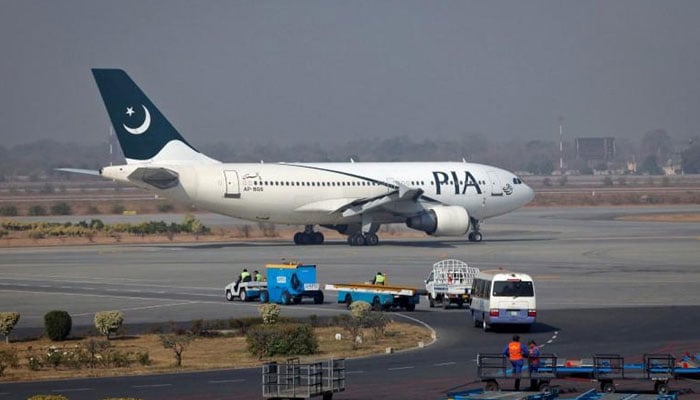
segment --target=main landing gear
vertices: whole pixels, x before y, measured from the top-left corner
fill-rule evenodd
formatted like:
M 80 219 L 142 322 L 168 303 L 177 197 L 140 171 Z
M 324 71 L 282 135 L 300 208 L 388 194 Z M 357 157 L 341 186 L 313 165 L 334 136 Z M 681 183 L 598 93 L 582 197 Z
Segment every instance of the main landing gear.
M 471 218 L 472 231 L 468 234 L 468 240 L 471 242 L 481 242 L 483 238 L 481 233 L 479 231 L 480 225 L 480 221 L 473 218 Z
M 364 246 L 362 245 L 374 246 L 378 244 L 379 242 L 378 236 L 374 233 L 368 233 L 364 234 L 360 232 L 356 232 L 356 233 L 349 235 L 347 240 L 349 245 L 354 246 Z
M 313 225 L 306 225 L 304 232 L 296 232 L 293 239 L 295 244 L 299 245 L 320 244 L 324 243 L 324 236 L 321 232 L 317 232 L 313 231 Z

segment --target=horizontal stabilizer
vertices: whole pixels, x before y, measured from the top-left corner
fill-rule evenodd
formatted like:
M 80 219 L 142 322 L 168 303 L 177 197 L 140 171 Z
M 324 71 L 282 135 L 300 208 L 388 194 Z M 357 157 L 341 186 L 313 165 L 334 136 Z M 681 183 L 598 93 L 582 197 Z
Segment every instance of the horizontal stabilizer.
M 100 176 L 100 172 L 97 170 L 80 169 L 72 168 L 57 168 L 54 170 L 58 171 L 72 173 L 84 174 L 87 175 Z

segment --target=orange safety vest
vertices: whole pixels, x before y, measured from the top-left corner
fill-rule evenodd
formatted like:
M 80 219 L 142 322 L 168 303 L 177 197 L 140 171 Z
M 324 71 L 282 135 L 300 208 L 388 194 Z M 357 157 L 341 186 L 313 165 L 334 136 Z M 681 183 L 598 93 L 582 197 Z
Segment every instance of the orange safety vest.
M 509 358 L 511 361 L 515 361 L 522 360 L 523 356 L 521 348 L 521 344 L 518 342 L 513 342 L 515 341 L 508 343 L 508 348 Z

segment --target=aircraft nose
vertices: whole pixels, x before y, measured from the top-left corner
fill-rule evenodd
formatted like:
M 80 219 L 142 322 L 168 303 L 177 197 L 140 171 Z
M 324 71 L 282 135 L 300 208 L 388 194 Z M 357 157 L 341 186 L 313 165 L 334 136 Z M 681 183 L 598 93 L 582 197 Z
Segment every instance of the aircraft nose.
M 530 186 L 526 184 L 522 184 L 523 194 L 522 192 L 523 205 L 524 205 L 530 202 L 534 199 L 535 195 L 534 191 Z

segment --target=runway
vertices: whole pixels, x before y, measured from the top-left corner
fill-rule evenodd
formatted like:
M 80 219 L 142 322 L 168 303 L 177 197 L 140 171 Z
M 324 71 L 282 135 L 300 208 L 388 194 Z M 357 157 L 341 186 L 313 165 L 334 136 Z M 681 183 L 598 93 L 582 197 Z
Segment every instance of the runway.
M 284 259 L 317 264 L 320 283 L 367 281 L 377 271 L 385 271 L 391 284 L 421 286 L 433 262 L 446 258 L 457 258 L 483 269 L 502 267 L 531 274 L 535 279 L 539 316 L 531 336 L 565 357 L 586 357 L 594 352 L 619 353 L 634 357 L 650 351 L 700 351 L 700 270 L 698 266 L 700 224 L 615 221 L 619 215 L 677 212 L 700 212 L 699 206 L 664 208 L 528 208 L 482 223 L 484 242 L 476 243 L 448 238 L 402 239 L 382 238 L 380 247 L 348 247 L 343 240 L 319 246 L 294 246 L 290 240 L 223 244 L 79 246 L 75 247 L 24 249 L 4 249 L 0 262 L 0 308 L 22 313 L 16 331 L 40 329 L 45 311 L 64 309 L 72 315 L 74 325 L 91 327 L 94 312 L 115 309 L 124 311 L 126 325 L 144 323 L 239 317 L 257 315 L 255 303 L 225 302 L 223 288 L 243 268 L 254 269 Z M 366 398 L 371 393 L 388 395 L 403 388 L 402 380 L 410 379 L 413 385 L 403 398 L 439 398 L 446 391 L 474 380 L 476 352 L 498 352 L 509 337 L 509 332 L 484 333 L 472 327 L 463 310 L 429 309 L 424 301 L 411 316 L 433 325 L 439 334 L 437 343 L 420 351 L 348 362 L 348 392 L 336 396 L 341 399 Z M 171 386 L 153 387 L 144 396 L 142 387 L 125 394 L 146 398 L 226 398 L 225 384 L 213 385 L 204 381 L 249 380 L 250 396 L 260 396 L 258 369 L 181 376 Z M 283 307 L 283 316 L 329 315 L 346 311 L 334 302 L 334 293 L 326 293 L 326 304 Z M 208 388 L 202 397 L 174 385 L 190 380 L 200 389 Z M 231 219 L 208 215 L 202 217 L 207 225 L 230 224 Z M 151 385 L 138 383 L 148 378 L 114 378 L 112 384 Z M 19 393 L 26 384 L 2 384 L 0 393 Z M 71 392 L 70 399 L 97 398 L 95 391 Z

